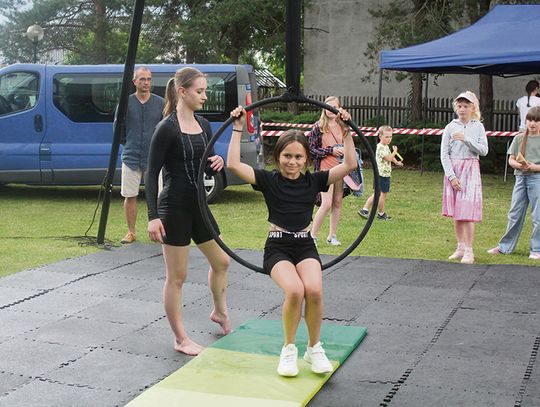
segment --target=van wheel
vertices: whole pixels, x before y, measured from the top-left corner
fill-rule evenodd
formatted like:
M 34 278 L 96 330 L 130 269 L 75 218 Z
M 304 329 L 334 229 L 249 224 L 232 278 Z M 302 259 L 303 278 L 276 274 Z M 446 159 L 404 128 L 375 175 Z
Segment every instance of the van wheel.
M 224 183 L 223 176 L 221 172 L 214 174 L 211 176 L 205 174 L 204 179 L 204 186 L 206 191 L 207 201 L 209 204 L 214 203 L 222 192 L 224 188 Z

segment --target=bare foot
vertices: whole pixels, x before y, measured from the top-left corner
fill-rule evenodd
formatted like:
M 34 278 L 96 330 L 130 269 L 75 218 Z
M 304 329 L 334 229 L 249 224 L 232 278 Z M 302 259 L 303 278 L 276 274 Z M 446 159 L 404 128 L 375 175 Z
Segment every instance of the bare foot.
M 232 329 L 231 328 L 231 324 L 228 315 L 224 314 L 218 314 L 214 309 L 210 315 L 210 319 L 214 322 L 220 325 L 223 331 L 224 335 L 226 335 L 230 333 Z
M 196 356 L 204 350 L 204 347 L 201 346 L 191 340 L 191 339 L 187 338 L 184 341 L 180 342 L 177 340 L 175 340 L 174 349 L 179 352 L 188 355 L 192 356 Z

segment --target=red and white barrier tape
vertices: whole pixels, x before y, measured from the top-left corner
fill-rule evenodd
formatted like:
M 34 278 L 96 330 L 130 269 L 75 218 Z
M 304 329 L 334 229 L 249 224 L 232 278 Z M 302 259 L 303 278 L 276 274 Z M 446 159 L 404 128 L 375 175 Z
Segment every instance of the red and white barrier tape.
M 265 123 L 261 123 L 262 128 L 261 135 L 264 137 L 279 137 L 285 130 L 264 130 L 265 127 L 282 128 L 289 128 L 310 129 L 314 124 L 275 123 Z M 393 128 L 393 135 L 428 135 L 439 136 L 443 134 L 444 129 L 433 129 L 429 128 L 419 129 Z M 500 131 L 487 131 L 486 134 L 489 137 L 512 137 L 517 136 L 520 132 Z M 377 129 L 376 127 L 359 127 L 359 130 L 362 131 L 365 136 L 378 136 Z

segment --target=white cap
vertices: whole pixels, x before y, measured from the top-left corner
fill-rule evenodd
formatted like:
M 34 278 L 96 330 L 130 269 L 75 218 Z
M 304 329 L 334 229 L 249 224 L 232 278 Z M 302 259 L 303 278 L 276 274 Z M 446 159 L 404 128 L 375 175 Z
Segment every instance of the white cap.
M 461 93 L 455 98 L 456 102 L 458 99 L 465 99 L 477 106 L 479 106 L 479 102 L 478 99 L 474 93 L 470 91 L 466 91 Z

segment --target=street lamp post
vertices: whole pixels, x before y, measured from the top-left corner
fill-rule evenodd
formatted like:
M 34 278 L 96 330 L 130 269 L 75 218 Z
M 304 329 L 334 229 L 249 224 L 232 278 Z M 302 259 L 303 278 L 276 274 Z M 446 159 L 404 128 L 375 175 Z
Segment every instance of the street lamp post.
M 44 31 L 42 27 L 36 24 L 32 24 L 34 25 L 29 26 L 26 32 L 26 36 L 32 41 L 34 47 L 33 50 L 33 64 L 37 63 L 37 48 L 38 42 L 42 40 L 44 36 Z

